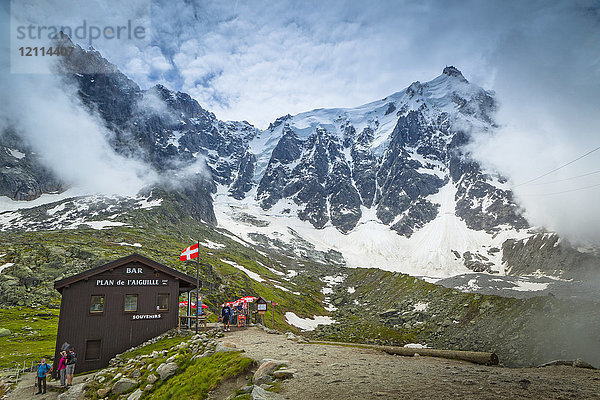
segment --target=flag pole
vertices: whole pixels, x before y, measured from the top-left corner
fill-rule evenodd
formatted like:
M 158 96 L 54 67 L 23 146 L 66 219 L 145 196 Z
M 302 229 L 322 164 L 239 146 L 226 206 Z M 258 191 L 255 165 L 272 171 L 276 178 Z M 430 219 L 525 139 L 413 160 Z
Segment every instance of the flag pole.
M 200 306 L 198 302 L 199 296 L 199 239 L 197 242 L 198 247 L 197 249 L 198 253 L 197 260 L 196 282 L 197 286 L 196 291 L 196 334 L 198 334 L 198 326 L 199 308 L 201 308 L 201 304 Z

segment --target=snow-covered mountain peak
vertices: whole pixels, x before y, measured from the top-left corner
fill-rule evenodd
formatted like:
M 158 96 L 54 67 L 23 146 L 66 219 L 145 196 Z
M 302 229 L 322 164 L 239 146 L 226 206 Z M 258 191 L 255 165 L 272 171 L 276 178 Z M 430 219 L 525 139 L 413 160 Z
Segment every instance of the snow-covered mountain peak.
M 430 81 L 413 83 L 405 89 L 378 100 L 352 108 L 317 109 L 292 116 L 284 115 L 262 132 L 245 122 L 222 122 L 188 95 L 159 86 L 144 91 L 118 71 L 108 74 L 70 72 L 71 77 L 78 86 L 83 104 L 98 112 L 109 129 L 117 134 L 107 139 L 116 152 L 140 158 L 163 176 L 176 176 L 180 170 L 196 169 L 205 162 L 207 168 L 206 179 L 183 193 L 196 207 L 195 215 L 200 219 L 218 224 L 241 236 L 248 243 L 286 252 L 324 262 L 376 267 L 418 273 L 426 269 L 439 276 L 465 271 L 501 271 L 499 247 L 503 238 L 520 238 L 516 231 L 528 227 L 512 197 L 512 193 L 481 172 L 479 166 L 462 153 L 462 146 L 469 142 L 469 132 L 493 129 L 494 95 L 467 81 L 456 68 L 447 67 L 441 75 Z M 0 152 L 0 160 L 13 167 L 4 192 L 11 192 L 23 181 L 49 182 L 35 165 L 28 164 L 30 152 L 19 143 L 0 143 L 6 150 Z M 107 71 L 111 65 L 96 53 L 76 48 L 75 66 L 102 65 Z M 37 191 L 55 190 L 55 184 L 42 187 Z M 67 64 L 66 72 L 75 71 Z
M 378 100 L 353 108 L 316 109 L 292 116 L 288 114 L 278 119 L 248 142 L 256 160 L 250 191 L 238 203 L 219 195 L 214 202 L 220 225 L 245 231 L 244 240 L 269 246 L 293 245 L 300 240 L 321 249 L 339 251 L 350 265 L 376 266 L 413 272 L 423 268 L 438 275 L 453 274 L 461 270 L 502 271 L 496 250 L 507 237 L 522 237 L 524 228 L 528 227 L 512 197 L 512 193 L 481 171 L 478 165 L 462 153 L 462 146 L 470 140 L 470 132 L 493 130 L 494 94 L 467 81 L 456 67 L 446 67 L 441 75 L 427 82 L 415 81 L 405 89 Z M 390 248 L 388 252 L 374 248 L 372 243 L 361 242 L 360 249 L 345 248 L 345 238 L 363 237 L 366 221 L 370 227 L 369 232 L 377 236 L 398 235 L 398 241 L 390 239 L 398 247 L 403 240 L 425 249 L 418 257 L 400 259 L 391 256 L 398 248 Z M 254 226 L 242 227 L 230 211 L 245 208 L 259 218 L 268 215 L 275 217 L 274 221 L 261 223 L 260 229 Z M 322 233 L 307 234 L 311 228 L 326 232 L 325 238 L 338 237 L 335 243 L 325 241 L 318 244 L 313 239 Z M 348 256 L 354 251 L 369 255 L 360 262 Z M 371 254 L 371 250 L 384 256 L 379 259 Z M 293 233 L 287 232 L 285 226 L 294 226 Z M 411 265 L 395 265 L 405 262 Z
M 269 127 L 258 136 L 255 147 L 269 152 L 274 148 L 274 144 L 269 147 L 268 143 L 276 142 L 283 134 L 283 128 L 286 123 L 301 139 L 305 139 L 318 128 L 324 129 L 344 140 L 350 126 L 358 133 L 367 128 L 372 129 L 374 134 L 373 148 L 376 153 L 381 153 L 393 129 L 398 117 L 405 116 L 411 111 L 420 111 L 426 119 L 433 121 L 439 118 L 442 113 L 451 114 L 451 118 L 474 116 L 470 123 L 492 123 L 491 113 L 495 110 L 493 93 L 467 81 L 459 70 L 452 66 L 444 68 L 443 73 L 432 80 L 423 83 L 416 81 L 403 90 L 394 93 L 384 98 L 357 107 L 347 108 L 319 108 L 292 116 L 288 114 L 275 120 Z
M 467 82 L 469 82 L 465 79 L 460 70 L 453 66 L 446 66 L 443 71 L 443 74 L 452 77 L 454 77 L 462 81 Z

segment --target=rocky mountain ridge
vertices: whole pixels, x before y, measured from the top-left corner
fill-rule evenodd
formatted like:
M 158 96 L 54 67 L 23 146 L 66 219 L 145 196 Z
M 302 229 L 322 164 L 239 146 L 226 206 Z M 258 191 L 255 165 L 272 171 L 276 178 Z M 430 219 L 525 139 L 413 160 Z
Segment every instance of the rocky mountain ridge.
M 414 82 L 405 89 L 375 102 L 351 109 L 318 109 L 292 116 L 281 116 L 262 132 L 247 122 L 222 122 L 188 95 L 158 85 L 144 91 L 97 52 L 76 46 L 72 56 L 60 65 L 65 84 L 76 85 L 80 102 L 99 117 L 112 134 L 107 140 L 120 155 L 141 160 L 166 179 L 145 189 L 145 193 L 179 193 L 191 202 L 196 218 L 228 229 L 249 243 L 273 251 L 294 252 L 352 266 L 371 266 L 423 275 L 448 276 L 472 271 L 503 273 L 510 257 L 504 257 L 506 239 L 523 240 L 532 233 L 504 177 L 483 170 L 464 149 L 474 135 L 484 135 L 494 131 L 495 94 L 469 82 L 456 67 L 445 67 L 441 75 L 428 82 Z M 0 156 L 4 165 L 0 174 L 0 192 L 15 200 L 30 200 L 44 193 L 62 192 L 67 186 L 40 164 L 38 158 L 16 134 L 0 135 Z M 182 186 L 177 174 L 192 170 L 192 185 Z M 17 229 L 4 214 L 4 229 Z M 36 224 L 44 226 L 44 215 Z

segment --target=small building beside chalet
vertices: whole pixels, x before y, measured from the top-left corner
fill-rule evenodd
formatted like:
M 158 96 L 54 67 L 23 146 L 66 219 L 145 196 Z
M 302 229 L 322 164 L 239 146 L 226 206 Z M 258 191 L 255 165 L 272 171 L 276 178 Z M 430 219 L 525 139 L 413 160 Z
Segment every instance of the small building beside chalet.
M 58 356 L 65 343 L 74 347 L 77 357 L 75 373 L 98 369 L 107 366 L 113 356 L 178 326 L 179 297 L 181 293 L 196 289 L 196 279 L 138 254 L 134 254 L 56 282 L 54 286 L 62 295 L 55 354 L 55 365 L 58 365 Z

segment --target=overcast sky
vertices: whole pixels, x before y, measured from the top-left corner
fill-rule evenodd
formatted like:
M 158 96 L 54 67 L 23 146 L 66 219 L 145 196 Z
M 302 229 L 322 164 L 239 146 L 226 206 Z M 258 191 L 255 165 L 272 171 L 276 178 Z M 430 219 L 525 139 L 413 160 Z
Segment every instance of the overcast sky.
M 246 120 L 262 128 L 279 116 L 320 107 L 356 106 L 403 89 L 415 80 L 428 81 L 439 75 L 445 65 L 456 65 L 469 80 L 487 88 L 498 89 L 517 81 L 527 81 L 540 75 L 546 78 L 561 80 L 578 71 L 570 71 L 571 64 L 579 68 L 595 64 L 595 76 L 581 76 L 582 79 L 598 78 L 598 11 L 598 1 L 382 1 L 249 1 L 163 0 L 99 1 L 61 0 L 58 8 L 55 0 L 14 0 L 13 14 L 35 24 L 79 26 L 84 21 L 99 26 L 120 25 L 130 20 L 147 28 L 146 41 L 96 39 L 92 45 L 144 88 L 161 83 L 171 88 L 189 93 L 221 119 Z M 89 39 L 74 39 L 87 48 Z
M 158 83 L 188 93 L 222 120 L 246 120 L 263 129 L 277 117 L 323 107 L 353 107 L 404 89 L 414 80 L 427 81 L 437 77 L 446 65 L 456 65 L 467 79 L 487 89 L 495 90 L 501 106 L 497 119 L 500 129 L 494 137 L 479 138 L 473 152 L 489 168 L 498 170 L 518 184 L 569 161 L 600 145 L 597 130 L 600 124 L 600 5 L 598 0 L 536 1 L 483 1 L 479 0 L 443 1 L 345 1 L 141 0 L 119 1 L 89 0 L 14 0 L 12 36 L 17 23 L 79 26 L 83 21 L 100 26 L 126 24 L 128 19 L 145 28 L 148 35 L 142 40 L 95 40 L 93 46 L 144 89 Z M 540 187 L 518 186 L 516 192 L 533 222 L 551 228 L 582 232 L 600 240 L 600 211 L 590 199 L 600 199 L 600 189 L 577 191 L 568 196 L 547 194 L 589 186 L 600 182 L 598 174 L 580 180 L 572 178 L 557 186 Z M 600 150 L 549 178 L 559 180 L 600 169 Z M 89 38 L 74 40 L 87 48 Z

